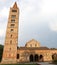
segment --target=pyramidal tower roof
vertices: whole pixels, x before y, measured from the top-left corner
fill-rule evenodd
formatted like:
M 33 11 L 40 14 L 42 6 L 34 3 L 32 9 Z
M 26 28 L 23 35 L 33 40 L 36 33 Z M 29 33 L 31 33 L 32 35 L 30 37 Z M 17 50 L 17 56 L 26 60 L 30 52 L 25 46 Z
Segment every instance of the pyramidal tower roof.
M 13 8 L 18 8 L 16 1 L 13 6 Z

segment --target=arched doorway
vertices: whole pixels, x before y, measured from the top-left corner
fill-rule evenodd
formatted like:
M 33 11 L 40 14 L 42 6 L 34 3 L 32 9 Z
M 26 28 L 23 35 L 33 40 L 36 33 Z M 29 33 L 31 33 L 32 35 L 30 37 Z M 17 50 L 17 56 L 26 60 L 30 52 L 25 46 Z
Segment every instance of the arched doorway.
M 30 58 L 30 62 L 33 62 L 33 55 L 31 53 Z
M 55 52 L 52 56 L 52 59 L 55 60 L 57 59 L 57 54 Z
M 37 62 L 39 58 L 40 57 L 36 54 L 35 53 L 34 60 L 36 62 Z
M 40 55 L 39 61 L 41 61 L 42 63 L 43 59 L 43 55 Z

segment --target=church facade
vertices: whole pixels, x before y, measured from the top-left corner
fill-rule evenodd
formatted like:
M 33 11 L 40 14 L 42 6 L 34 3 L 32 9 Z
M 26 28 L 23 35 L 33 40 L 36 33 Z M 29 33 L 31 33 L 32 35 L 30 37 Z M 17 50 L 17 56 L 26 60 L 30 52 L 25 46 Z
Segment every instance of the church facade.
M 17 63 L 24 62 L 33 62 L 46 61 L 52 61 L 52 59 L 54 59 L 53 55 L 56 54 L 57 54 L 57 49 L 50 49 L 47 47 L 43 47 L 39 44 L 41 43 L 33 39 L 27 42 L 24 47 L 18 47 L 18 33 L 19 19 L 19 9 L 16 2 L 15 2 L 13 6 L 13 7 L 10 8 L 9 16 L 8 21 L 6 33 L 5 41 L 4 48 L 3 52 L 2 63 L 15 63 L 19 62 Z

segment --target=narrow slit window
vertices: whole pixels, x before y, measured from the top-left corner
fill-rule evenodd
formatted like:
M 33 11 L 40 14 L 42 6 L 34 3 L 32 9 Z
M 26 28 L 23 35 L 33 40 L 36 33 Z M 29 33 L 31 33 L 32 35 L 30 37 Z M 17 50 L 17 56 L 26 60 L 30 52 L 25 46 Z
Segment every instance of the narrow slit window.
M 15 30 L 11 29 L 11 33 L 12 32 Z
M 19 54 L 17 54 L 17 59 L 19 59 Z
M 12 44 L 12 40 L 10 40 L 10 44 Z
M 10 36 L 12 39 L 12 34 Z

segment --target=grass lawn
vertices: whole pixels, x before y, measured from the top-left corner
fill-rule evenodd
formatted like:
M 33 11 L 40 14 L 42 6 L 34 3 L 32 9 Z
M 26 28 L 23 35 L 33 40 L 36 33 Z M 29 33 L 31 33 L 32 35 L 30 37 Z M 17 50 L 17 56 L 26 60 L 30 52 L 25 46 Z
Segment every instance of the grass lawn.
M 1 65 L 38 65 L 36 64 L 0 64 Z

